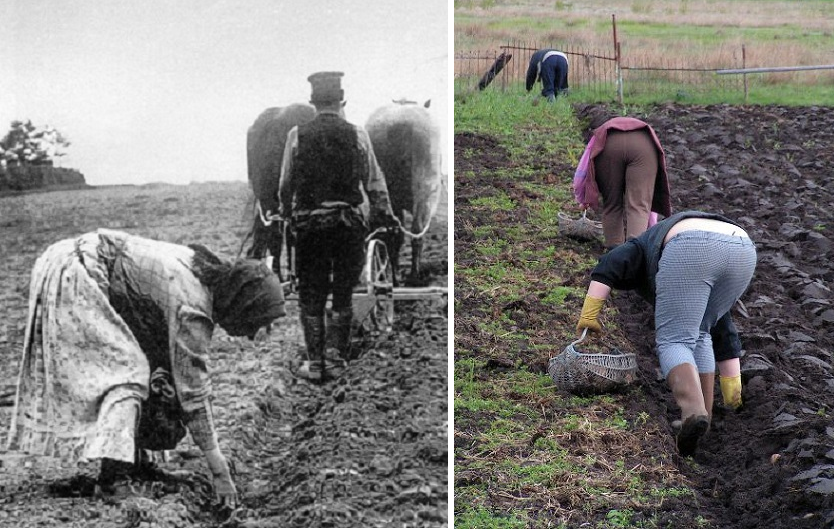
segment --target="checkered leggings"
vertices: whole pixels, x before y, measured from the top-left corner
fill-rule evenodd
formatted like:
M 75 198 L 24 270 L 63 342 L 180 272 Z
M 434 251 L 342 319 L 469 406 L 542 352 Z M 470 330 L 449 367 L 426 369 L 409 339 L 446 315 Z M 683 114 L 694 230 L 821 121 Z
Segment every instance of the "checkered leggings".
M 748 287 L 756 266 L 756 247 L 749 238 L 696 230 L 681 232 L 666 243 L 660 261 L 656 281 L 655 325 L 657 350 L 663 375 L 667 376 L 671 369 L 683 363 L 690 363 L 697 366 L 699 373 L 715 372 L 715 361 L 709 329 L 728 311 Z

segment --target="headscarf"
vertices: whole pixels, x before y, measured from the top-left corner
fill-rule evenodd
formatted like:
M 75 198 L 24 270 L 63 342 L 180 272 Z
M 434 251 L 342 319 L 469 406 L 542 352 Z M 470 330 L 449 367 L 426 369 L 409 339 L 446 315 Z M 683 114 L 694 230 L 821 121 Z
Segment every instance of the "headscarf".
M 277 276 L 262 261 L 245 259 L 235 262 L 225 280 L 221 280 L 214 290 L 213 319 L 231 335 L 236 336 L 244 335 L 245 331 L 238 325 L 245 322 L 262 322 L 263 326 L 275 319 L 286 315 L 283 289 Z
M 251 322 L 265 325 L 278 318 L 286 315 L 283 288 L 278 277 L 274 273 L 264 262 L 253 259 L 240 259 L 231 264 L 223 261 L 203 247 L 194 244 L 195 255 L 194 260 L 195 270 L 202 281 L 211 288 L 213 296 L 213 320 L 232 336 L 243 336 L 252 328 Z

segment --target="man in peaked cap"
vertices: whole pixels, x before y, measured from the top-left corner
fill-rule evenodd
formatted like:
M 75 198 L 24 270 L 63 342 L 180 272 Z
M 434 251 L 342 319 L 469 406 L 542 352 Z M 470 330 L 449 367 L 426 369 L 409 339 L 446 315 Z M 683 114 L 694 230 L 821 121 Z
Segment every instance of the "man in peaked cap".
M 312 86 L 311 103 L 316 107 L 316 118 L 289 131 L 283 158 L 278 195 L 282 217 L 290 219 L 296 232 L 296 258 L 300 314 L 306 345 L 297 375 L 319 383 L 339 375 L 349 357 L 350 334 L 353 314 L 352 293 L 359 280 L 364 263 L 365 237 L 370 229 L 381 226 L 394 227 L 399 225 L 392 211 L 385 181 L 374 154 L 367 132 L 361 127 L 347 122 L 344 117 L 344 95 L 341 85 L 342 72 L 319 72 L 307 77 Z M 332 293 L 331 317 L 325 318 L 325 304 Z
M 343 72 L 332 72 L 326 71 L 312 74 L 308 78 L 312 88 L 311 101 L 312 104 L 321 103 L 339 103 L 340 107 L 344 107 L 344 93 L 341 87 L 341 79 L 344 75 Z

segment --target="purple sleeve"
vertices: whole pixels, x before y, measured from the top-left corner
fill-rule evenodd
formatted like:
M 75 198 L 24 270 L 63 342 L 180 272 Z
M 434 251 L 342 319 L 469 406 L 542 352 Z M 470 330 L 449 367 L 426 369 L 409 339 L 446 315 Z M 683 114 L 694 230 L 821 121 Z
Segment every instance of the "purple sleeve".
M 588 167 L 590 162 L 590 154 L 595 143 L 595 137 L 592 137 L 588 143 L 581 157 L 574 176 L 573 183 L 573 190 L 575 199 L 579 204 L 584 205 L 585 203 L 585 180 L 587 176 Z

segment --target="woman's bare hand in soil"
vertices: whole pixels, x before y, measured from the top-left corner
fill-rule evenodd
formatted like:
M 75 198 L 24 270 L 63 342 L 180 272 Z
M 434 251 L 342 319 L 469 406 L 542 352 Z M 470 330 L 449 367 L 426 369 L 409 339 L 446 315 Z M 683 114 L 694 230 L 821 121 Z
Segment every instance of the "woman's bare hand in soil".
M 236 488 L 230 476 L 226 473 L 225 475 L 214 475 L 214 488 L 217 501 L 224 507 L 231 509 L 235 509 L 237 504 L 237 495 Z

